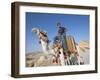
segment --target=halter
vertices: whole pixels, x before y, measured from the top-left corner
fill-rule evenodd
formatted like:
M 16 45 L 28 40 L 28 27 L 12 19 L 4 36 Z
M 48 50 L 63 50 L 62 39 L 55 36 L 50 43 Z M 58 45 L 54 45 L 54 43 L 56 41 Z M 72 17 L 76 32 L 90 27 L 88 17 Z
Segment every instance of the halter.
M 43 39 L 42 40 L 48 43 L 49 41 L 46 33 L 41 31 L 39 34 L 39 39 Z

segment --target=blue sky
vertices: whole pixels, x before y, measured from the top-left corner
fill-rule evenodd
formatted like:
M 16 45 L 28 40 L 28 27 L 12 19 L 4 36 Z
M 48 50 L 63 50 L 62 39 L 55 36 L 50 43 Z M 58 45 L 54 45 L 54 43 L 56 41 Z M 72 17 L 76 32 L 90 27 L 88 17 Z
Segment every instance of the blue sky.
M 69 31 L 65 34 L 70 35 L 72 35 L 75 39 L 76 43 L 79 43 L 80 40 L 84 40 L 89 41 L 89 15 L 81 15 L 65 14 L 56 14 L 44 13 L 40 13 L 26 12 L 26 44 L 25 42 L 26 46 L 26 53 L 37 51 L 41 51 L 42 50 L 41 48 L 41 44 L 39 44 L 39 41 L 37 36 L 35 35 L 37 34 L 32 33 L 31 30 L 33 27 L 40 28 L 41 30 L 45 30 L 47 31 L 49 40 L 51 40 L 51 44 L 52 43 L 54 38 L 57 34 L 57 28 L 56 26 L 57 22 L 61 22 L 62 26 L 66 27 L 68 30 Z

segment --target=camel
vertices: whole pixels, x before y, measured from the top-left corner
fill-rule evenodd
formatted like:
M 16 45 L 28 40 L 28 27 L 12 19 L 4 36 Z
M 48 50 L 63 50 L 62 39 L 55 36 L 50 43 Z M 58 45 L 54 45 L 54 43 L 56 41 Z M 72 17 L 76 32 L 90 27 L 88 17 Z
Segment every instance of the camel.
M 39 29 L 35 28 L 34 29 L 33 27 L 32 32 L 36 33 L 42 46 L 43 53 L 46 55 L 52 55 L 52 58 L 55 58 L 53 59 L 57 58 L 57 55 L 55 55 L 56 53 L 57 52 L 56 49 L 57 51 L 57 47 L 51 47 L 49 44 L 48 35 L 47 37 L 47 32 L 45 31 L 40 31 Z M 65 65 L 64 59 L 63 50 L 61 47 L 60 50 L 59 50 L 61 54 L 60 53 L 60 58 L 58 64 L 59 65 L 63 65 L 61 66 Z M 42 58 L 43 60 L 43 57 Z M 56 51 L 56 52 L 55 52 L 55 51 Z
M 85 41 L 80 41 L 80 43 L 78 44 L 75 43 L 76 49 L 75 51 L 71 53 L 69 59 L 71 62 L 68 64 L 73 65 L 80 65 L 84 64 L 84 59 L 81 55 L 81 52 L 85 52 L 87 48 L 88 50 L 89 48 L 89 43 Z
M 65 66 L 65 62 L 64 53 L 63 45 L 59 37 L 60 36 L 55 36 L 54 41 L 53 45 L 54 43 L 54 48 L 56 55 L 56 59 L 58 60 L 58 64 L 61 65 Z

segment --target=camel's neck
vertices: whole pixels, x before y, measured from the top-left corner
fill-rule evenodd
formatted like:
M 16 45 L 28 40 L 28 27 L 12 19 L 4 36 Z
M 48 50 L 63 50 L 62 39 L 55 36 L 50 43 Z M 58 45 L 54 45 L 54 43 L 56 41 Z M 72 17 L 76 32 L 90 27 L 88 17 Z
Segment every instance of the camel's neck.
M 43 33 L 42 35 L 38 29 L 35 31 L 38 33 L 36 33 L 40 40 L 43 52 L 46 54 L 50 53 L 48 51 L 48 42 L 44 40 L 46 39 L 44 38 Z
M 41 39 L 40 38 L 42 48 L 44 53 L 47 54 L 48 54 L 48 43 L 44 41 Z

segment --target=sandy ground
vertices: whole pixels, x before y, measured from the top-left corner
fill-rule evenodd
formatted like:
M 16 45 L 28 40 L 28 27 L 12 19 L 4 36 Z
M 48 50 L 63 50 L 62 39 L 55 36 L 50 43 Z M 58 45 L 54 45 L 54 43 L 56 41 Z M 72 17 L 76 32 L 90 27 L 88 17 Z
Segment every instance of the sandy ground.
M 35 52 L 33 53 L 27 53 L 26 56 L 26 67 L 34 67 L 35 65 L 39 67 L 42 66 L 59 66 L 57 64 L 53 63 L 53 59 L 52 56 L 48 55 L 45 57 L 45 55 L 41 52 Z M 89 64 L 89 58 L 90 60 L 89 55 L 90 57 L 89 53 L 89 50 L 84 51 L 86 52 L 80 52 L 80 55 L 84 61 L 84 64 Z

